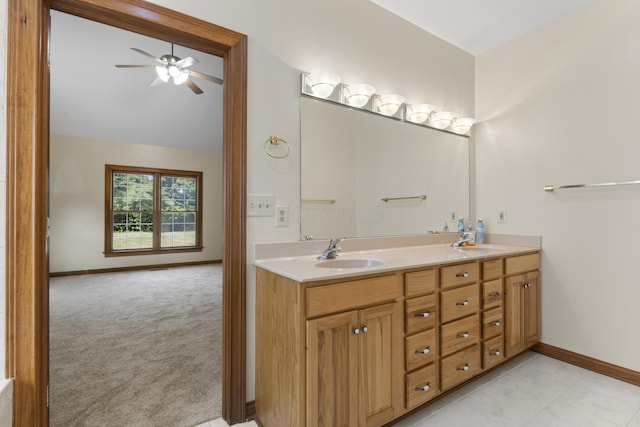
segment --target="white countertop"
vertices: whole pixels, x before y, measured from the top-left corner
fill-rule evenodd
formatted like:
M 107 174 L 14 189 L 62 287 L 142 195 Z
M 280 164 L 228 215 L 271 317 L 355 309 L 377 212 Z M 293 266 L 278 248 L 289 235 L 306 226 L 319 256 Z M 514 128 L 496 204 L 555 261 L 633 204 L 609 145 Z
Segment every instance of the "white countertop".
M 316 266 L 323 261 L 317 259 L 317 254 L 296 256 L 286 256 L 253 260 L 256 266 L 299 282 L 307 282 L 382 273 L 392 271 L 468 261 L 539 251 L 540 247 L 506 245 L 498 244 L 486 244 L 459 248 L 455 248 L 448 244 L 433 244 L 427 245 L 355 251 L 344 251 L 339 253 L 338 259 L 371 259 L 381 262 L 379 266 L 359 268 L 325 268 Z

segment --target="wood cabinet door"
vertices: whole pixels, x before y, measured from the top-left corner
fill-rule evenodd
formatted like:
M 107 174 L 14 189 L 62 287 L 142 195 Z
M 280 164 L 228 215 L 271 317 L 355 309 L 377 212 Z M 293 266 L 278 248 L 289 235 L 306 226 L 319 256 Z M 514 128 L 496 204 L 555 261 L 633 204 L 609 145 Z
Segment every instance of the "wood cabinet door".
M 396 386 L 398 384 L 397 375 L 403 369 L 397 370 L 398 362 L 403 355 L 401 347 L 396 344 L 397 329 L 401 326 L 398 317 L 395 313 L 396 303 L 391 303 L 360 310 L 360 320 L 362 335 L 359 344 L 360 385 L 361 389 L 360 398 L 360 415 L 366 426 L 378 426 L 395 417 L 397 396 L 402 394 L 402 389 L 398 390 Z
M 358 319 L 357 311 L 350 311 L 345 313 L 341 313 L 307 321 L 307 377 L 306 386 L 307 396 L 306 427 L 355 427 L 359 426 L 358 395 L 358 344 L 362 336 Z
M 519 353 L 524 350 L 525 346 L 524 335 L 523 298 L 525 279 L 525 275 L 507 276 L 505 286 L 505 349 L 507 357 L 511 357 Z
M 527 348 L 535 344 L 540 341 L 541 335 L 540 297 L 540 293 L 539 272 L 537 271 L 526 273 L 525 282 L 526 287 L 524 294 L 524 335 Z

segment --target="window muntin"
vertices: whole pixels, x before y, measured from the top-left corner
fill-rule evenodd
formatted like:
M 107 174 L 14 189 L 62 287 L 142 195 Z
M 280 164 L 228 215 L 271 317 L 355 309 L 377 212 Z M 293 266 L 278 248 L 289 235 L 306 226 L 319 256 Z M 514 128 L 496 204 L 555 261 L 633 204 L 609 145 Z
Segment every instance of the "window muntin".
M 105 256 L 143 254 L 177 251 L 202 250 L 201 213 L 202 173 L 198 172 L 106 165 L 106 178 L 107 186 L 106 197 Z

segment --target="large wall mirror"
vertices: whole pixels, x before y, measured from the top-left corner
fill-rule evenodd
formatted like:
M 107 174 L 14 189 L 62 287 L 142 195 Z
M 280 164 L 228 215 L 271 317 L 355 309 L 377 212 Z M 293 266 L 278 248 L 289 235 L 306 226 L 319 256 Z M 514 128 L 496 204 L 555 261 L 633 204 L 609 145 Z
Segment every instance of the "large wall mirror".
M 456 222 L 451 220 L 452 211 L 458 217 L 469 218 L 469 138 L 381 116 L 367 111 L 349 108 L 329 102 L 302 96 L 300 100 L 301 106 L 301 238 L 363 237 L 420 234 L 435 230 L 442 231 L 446 223 L 451 231 L 455 231 Z

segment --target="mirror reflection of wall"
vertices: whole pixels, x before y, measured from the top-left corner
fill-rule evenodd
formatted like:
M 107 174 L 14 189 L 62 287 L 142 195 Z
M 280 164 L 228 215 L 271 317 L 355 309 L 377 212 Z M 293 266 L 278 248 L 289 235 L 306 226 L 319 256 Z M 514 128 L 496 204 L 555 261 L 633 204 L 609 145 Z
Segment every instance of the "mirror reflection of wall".
M 456 231 L 456 221 L 451 221 L 451 212 L 455 211 L 458 217 L 469 218 L 469 147 L 468 138 L 332 104 L 324 101 L 301 97 L 301 237 L 311 235 L 317 239 L 336 237 L 360 237 L 419 234 L 433 230 L 442 231 L 446 222 L 451 231 Z M 427 200 L 413 199 L 383 202 L 382 198 L 421 196 L 427 195 Z

